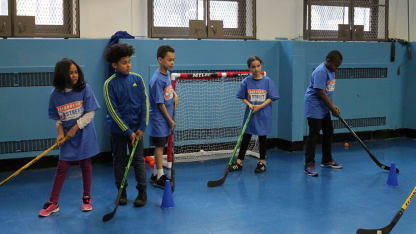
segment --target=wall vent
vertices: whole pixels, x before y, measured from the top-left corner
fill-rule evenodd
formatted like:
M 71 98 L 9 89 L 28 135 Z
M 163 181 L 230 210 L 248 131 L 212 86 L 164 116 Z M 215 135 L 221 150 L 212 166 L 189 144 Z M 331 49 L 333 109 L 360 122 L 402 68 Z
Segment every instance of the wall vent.
M 56 143 L 56 138 L 51 138 L 47 139 L 36 139 L 30 140 L 14 141 L 0 142 L 0 154 L 20 153 L 21 152 L 43 151 L 47 149 Z
M 352 128 L 361 127 L 379 126 L 383 126 L 386 125 L 386 117 L 372 117 L 370 118 L 361 118 L 349 119 L 345 119 L 345 120 Z M 338 119 L 336 120 L 332 120 L 332 122 L 334 129 L 340 129 L 345 128 L 344 124 L 339 120 Z
M 17 73 L 0 73 L 0 87 L 23 87 L 44 86 L 52 86 L 53 84 L 53 79 L 54 73 L 52 72 L 21 72 Z
M 335 77 L 337 78 L 335 79 L 366 79 L 371 78 L 375 79 L 380 78 L 387 78 L 387 74 L 388 70 L 387 68 L 339 68 L 336 73 Z

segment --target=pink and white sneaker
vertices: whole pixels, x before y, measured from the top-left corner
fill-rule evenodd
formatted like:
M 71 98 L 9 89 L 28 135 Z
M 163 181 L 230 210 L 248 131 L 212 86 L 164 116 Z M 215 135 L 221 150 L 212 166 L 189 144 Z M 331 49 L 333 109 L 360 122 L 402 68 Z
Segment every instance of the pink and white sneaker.
M 46 217 L 53 213 L 55 213 L 59 211 L 59 205 L 56 203 L 49 201 L 46 204 L 45 202 L 43 209 L 39 211 L 39 216 Z
M 91 199 L 89 196 L 84 196 L 82 200 L 82 208 L 81 208 L 83 212 L 91 211 L 92 210 L 92 206 Z

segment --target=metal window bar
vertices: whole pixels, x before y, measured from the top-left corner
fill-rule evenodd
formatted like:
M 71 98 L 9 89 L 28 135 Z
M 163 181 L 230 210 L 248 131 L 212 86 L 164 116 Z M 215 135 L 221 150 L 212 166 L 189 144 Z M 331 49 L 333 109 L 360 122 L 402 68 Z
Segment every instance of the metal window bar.
M 46 1 L 32 0 L 9 0 L 9 9 L 11 20 L 11 37 L 61 37 L 65 38 L 80 37 L 80 7 L 79 0 L 50 0 Z M 33 23 L 33 18 L 34 20 L 34 26 Z
M 154 38 L 211 38 L 234 39 L 256 39 L 256 0 L 177 0 L 173 1 L 159 0 L 148 0 L 148 36 Z M 203 31 L 197 35 L 193 35 L 190 21 L 198 22 L 201 26 Z
M 304 0 L 304 8 L 303 31 L 305 40 L 354 40 L 377 41 L 384 41 L 388 40 L 388 0 Z

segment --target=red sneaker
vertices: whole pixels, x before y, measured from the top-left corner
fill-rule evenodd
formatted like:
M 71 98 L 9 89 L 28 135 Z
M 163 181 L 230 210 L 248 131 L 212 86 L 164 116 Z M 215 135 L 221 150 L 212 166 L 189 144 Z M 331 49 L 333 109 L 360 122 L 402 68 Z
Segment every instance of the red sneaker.
M 91 198 L 88 196 L 84 196 L 82 199 L 82 208 L 81 208 L 83 212 L 91 211 L 92 209 Z
M 43 209 L 39 211 L 39 216 L 46 217 L 53 213 L 55 213 L 59 211 L 59 205 L 50 201 L 49 200 L 46 204 L 45 202 Z

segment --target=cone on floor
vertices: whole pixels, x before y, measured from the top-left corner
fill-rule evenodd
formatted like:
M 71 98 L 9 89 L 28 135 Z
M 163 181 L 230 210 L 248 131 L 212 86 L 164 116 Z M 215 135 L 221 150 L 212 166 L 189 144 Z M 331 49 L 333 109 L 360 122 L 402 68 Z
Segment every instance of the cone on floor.
M 386 180 L 386 185 L 391 186 L 398 186 L 398 182 L 396 170 L 396 167 L 394 163 L 391 163 L 390 169 L 387 181 Z
M 163 209 L 167 208 L 171 208 L 175 207 L 175 206 L 172 195 L 171 185 L 170 180 L 166 180 L 165 185 L 163 197 L 161 205 L 162 210 Z

